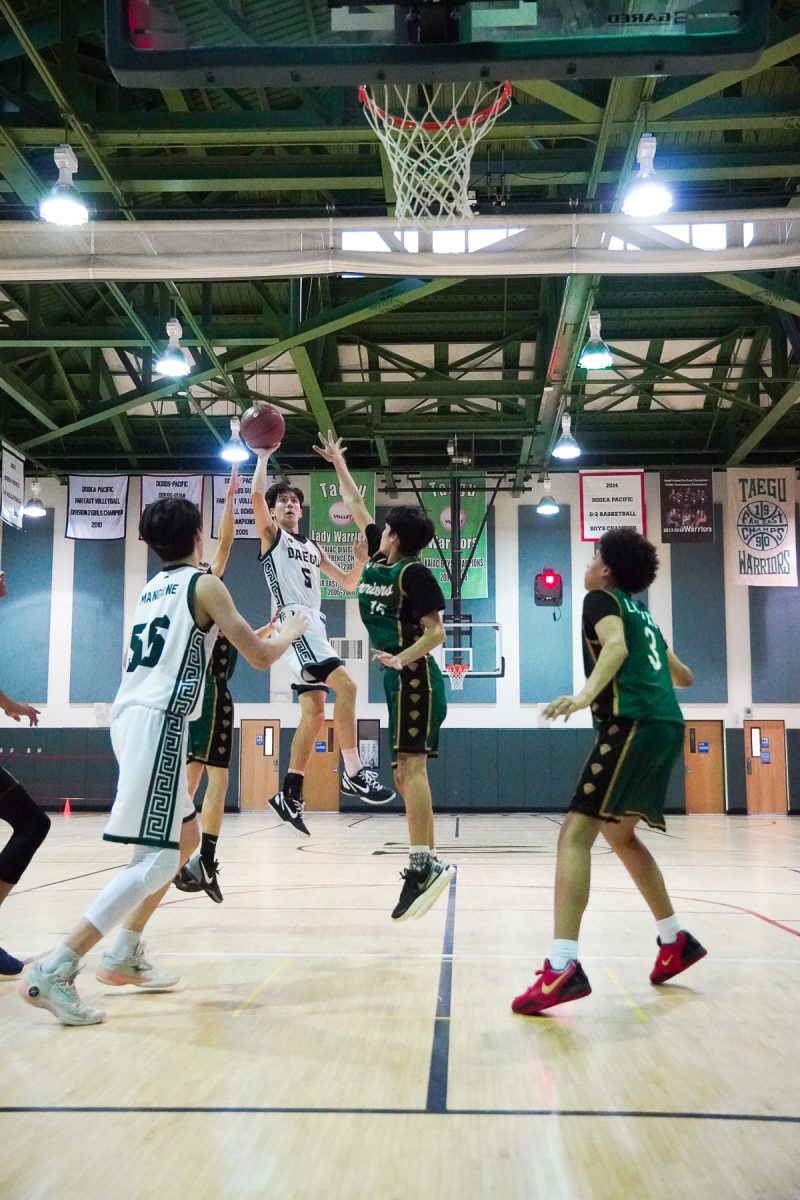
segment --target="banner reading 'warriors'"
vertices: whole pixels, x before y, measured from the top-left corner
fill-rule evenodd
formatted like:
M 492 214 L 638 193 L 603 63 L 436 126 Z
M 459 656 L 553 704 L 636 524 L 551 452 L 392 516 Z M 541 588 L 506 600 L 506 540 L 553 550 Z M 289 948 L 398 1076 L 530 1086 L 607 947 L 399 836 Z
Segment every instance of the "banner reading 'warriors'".
M 347 573 L 352 569 L 354 560 L 352 550 L 353 543 L 359 535 L 359 530 L 349 509 L 341 499 L 339 483 L 335 472 L 313 472 L 310 484 L 310 536 L 328 555 L 333 563 Z M 373 515 L 375 511 L 375 479 L 373 471 L 353 471 L 352 476 L 361 494 L 368 512 Z M 321 599 L 345 599 L 349 594 L 340 585 L 322 574 L 321 579 Z
M 661 540 L 665 543 L 687 543 L 710 542 L 714 540 L 714 517 L 711 470 L 682 470 L 661 471 L 660 476 L 661 523 Z
M 485 474 L 471 474 L 460 478 L 461 497 L 460 504 L 460 546 L 462 574 L 472 553 L 472 560 L 461 588 L 461 599 L 479 599 L 488 597 L 487 531 L 485 524 L 478 538 L 486 510 Z M 420 485 L 422 503 L 433 522 L 441 553 L 433 542 L 419 554 L 420 559 L 433 573 L 447 600 L 452 599 L 452 588 L 448 571 L 452 563 L 452 528 L 450 483 L 448 478 L 440 474 L 423 472 Z M 448 570 L 442 560 L 443 556 Z
M 726 570 L 729 581 L 750 586 L 797 586 L 795 521 L 796 481 L 794 468 L 736 468 L 727 471 L 727 505 L 725 539 Z

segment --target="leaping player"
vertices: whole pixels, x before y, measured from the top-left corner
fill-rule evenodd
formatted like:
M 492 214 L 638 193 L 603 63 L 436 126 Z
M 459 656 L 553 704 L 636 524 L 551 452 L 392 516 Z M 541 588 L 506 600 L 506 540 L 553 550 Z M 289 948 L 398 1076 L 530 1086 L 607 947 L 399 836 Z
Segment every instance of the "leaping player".
M 301 718 L 292 742 L 289 766 L 280 791 L 268 801 L 280 817 L 306 836 L 309 832 L 304 821 L 303 780 L 324 719 L 324 706 L 328 688 L 335 690 L 334 725 L 343 758 L 342 793 L 358 796 L 370 805 L 388 804 L 397 793 L 381 784 L 377 772 L 361 766 L 356 734 L 356 685 L 328 640 L 320 597 L 320 570 L 349 592 L 355 590 L 367 558 L 366 542 L 360 537 L 353 547 L 354 565 L 349 573 L 338 567 L 321 547 L 298 532 L 304 498 L 302 491 L 287 482 L 274 483 L 265 493 L 269 450 L 256 449 L 257 464 L 251 483 L 252 508 L 261 543 L 260 561 L 281 622 L 298 613 L 308 620 L 308 631 L 291 646 L 294 680 L 292 687 L 300 702 Z

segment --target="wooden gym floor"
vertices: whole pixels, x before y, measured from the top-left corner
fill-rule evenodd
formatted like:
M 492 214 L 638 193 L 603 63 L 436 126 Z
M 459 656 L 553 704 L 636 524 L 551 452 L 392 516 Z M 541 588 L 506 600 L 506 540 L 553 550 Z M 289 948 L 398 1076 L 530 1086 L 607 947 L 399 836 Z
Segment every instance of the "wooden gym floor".
M 789 818 L 696 816 L 670 819 L 668 836 L 643 833 L 660 860 L 681 918 L 709 949 L 708 957 L 670 985 L 654 990 L 647 980 L 655 956 L 654 925 L 613 854 L 598 844 L 581 954 L 594 994 L 536 1020 L 512 1016 L 508 1002 L 529 983 L 549 946 L 557 816 L 448 815 L 438 818 L 440 851 L 460 867 L 450 891 L 424 919 L 393 925 L 389 920 L 404 863 L 405 825 L 398 816 L 309 814 L 310 840 L 262 813 L 227 817 L 220 844 L 224 904 L 172 891 L 149 927 L 148 954 L 183 978 L 172 994 L 106 994 L 93 975 L 96 952 L 78 983 L 86 998 L 107 1008 L 106 1025 L 69 1030 L 18 1000 L 13 983 L 0 983 L 0 1194 L 4 1200 L 187 1197 L 193 1200 L 269 1197 L 284 1200 L 399 1200 L 421 1196 L 457 1200 L 646 1200 L 667 1195 L 689 1200 L 787 1200 L 800 1194 L 800 1083 L 796 1026 L 800 988 L 800 821 Z M 102 816 L 54 817 L 52 834 L 0 912 L 0 943 L 16 954 L 43 952 L 65 934 L 125 855 L 101 840 Z

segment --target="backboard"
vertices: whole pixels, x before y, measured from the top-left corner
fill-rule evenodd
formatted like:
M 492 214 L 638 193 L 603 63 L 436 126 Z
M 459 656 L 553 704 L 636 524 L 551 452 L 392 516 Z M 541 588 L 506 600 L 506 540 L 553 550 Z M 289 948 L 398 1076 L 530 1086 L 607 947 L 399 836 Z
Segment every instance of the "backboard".
M 221 86 L 319 86 L 540 78 L 557 80 L 624 75 L 710 74 L 718 70 L 754 64 L 766 40 L 769 0 L 424 0 L 406 5 L 380 0 L 352 4 L 337 0 L 105 0 L 108 60 L 117 80 L 127 86 L 161 88 Z

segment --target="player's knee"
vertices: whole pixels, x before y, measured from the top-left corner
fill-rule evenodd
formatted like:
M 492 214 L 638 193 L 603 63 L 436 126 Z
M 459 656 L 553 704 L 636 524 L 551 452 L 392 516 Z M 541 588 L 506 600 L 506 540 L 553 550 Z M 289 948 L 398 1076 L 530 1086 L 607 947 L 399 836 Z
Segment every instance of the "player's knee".
M 331 680 L 331 686 L 335 687 L 336 702 L 354 703 L 356 696 L 356 686 L 355 682 L 349 674 L 343 669 L 339 668 L 335 674 L 336 678 Z
M 142 880 L 148 894 L 153 894 L 171 882 L 179 868 L 180 858 L 179 851 L 175 849 L 164 848 L 148 856 Z
M 49 832 L 51 827 L 51 819 L 45 812 L 37 808 L 36 813 L 31 822 L 30 833 L 31 840 L 34 842 L 37 849 L 43 843 Z

